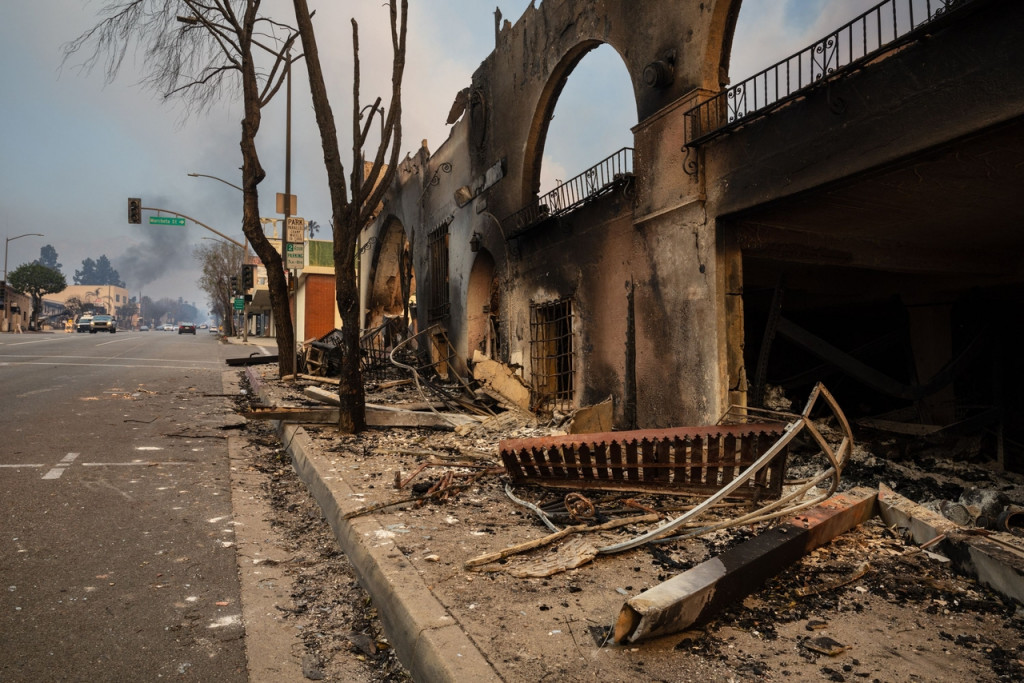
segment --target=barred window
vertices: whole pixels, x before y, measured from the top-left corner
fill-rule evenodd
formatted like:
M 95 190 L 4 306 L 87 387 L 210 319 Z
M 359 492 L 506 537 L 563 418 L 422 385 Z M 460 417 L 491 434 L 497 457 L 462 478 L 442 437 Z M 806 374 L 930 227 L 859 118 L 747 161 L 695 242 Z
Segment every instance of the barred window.
M 428 313 L 428 321 L 432 323 L 442 320 L 448 316 L 450 304 L 449 291 L 449 220 L 429 233 L 428 238 L 429 271 L 430 279 L 430 295 Z
M 570 299 L 561 299 L 551 302 L 531 305 L 530 314 L 531 336 L 531 363 L 533 387 L 538 405 L 558 409 L 571 409 L 574 396 L 574 368 L 572 303 Z

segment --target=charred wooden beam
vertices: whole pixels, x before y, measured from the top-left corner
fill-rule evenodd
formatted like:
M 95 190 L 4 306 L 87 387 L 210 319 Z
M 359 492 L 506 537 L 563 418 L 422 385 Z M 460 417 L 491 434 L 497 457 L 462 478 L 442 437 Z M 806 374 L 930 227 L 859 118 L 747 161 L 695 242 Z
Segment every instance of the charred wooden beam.
M 979 534 L 958 525 L 942 516 L 896 493 L 884 485 L 879 488 L 879 514 L 887 525 L 899 527 L 915 544 L 928 545 L 929 549 L 950 559 L 953 567 L 960 573 L 974 578 L 1004 596 L 1024 605 L 1024 544 L 1015 536 L 1005 533 Z
M 249 356 L 238 358 L 230 358 L 225 361 L 228 366 L 245 366 L 263 364 L 278 363 L 278 354 L 269 355 L 255 354 Z
M 373 427 L 425 428 L 449 430 L 464 424 L 476 424 L 480 421 L 476 417 L 454 413 L 439 413 L 404 410 L 366 404 L 366 425 Z M 332 408 L 270 407 L 272 408 L 257 408 L 241 414 L 248 419 L 260 419 L 309 424 L 337 424 L 339 417 L 339 408 Z
M 833 496 L 821 504 L 795 516 L 788 522 L 772 529 L 628 600 L 621 609 L 614 628 L 614 641 L 620 644 L 677 632 L 705 620 L 722 608 L 744 597 L 758 588 L 762 582 L 791 565 L 809 552 L 872 517 L 876 514 L 877 491 L 862 488 Z

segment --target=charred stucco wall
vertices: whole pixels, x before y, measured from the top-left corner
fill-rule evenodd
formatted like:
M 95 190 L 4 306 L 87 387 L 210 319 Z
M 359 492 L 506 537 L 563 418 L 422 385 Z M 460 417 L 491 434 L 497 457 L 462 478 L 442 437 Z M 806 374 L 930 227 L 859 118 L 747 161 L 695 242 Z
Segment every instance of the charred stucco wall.
M 529 303 L 573 298 L 578 406 L 615 397 L 617 426 L 657 427 L 715 420 L 730 399 L 723 367 L 726 297 L 719 283 L 715 224 L 707 216 L 699 186 L 683 173 L 684 111 L 698 91 L 718 89 L 739 1 L 546 0 L 530 5 L 514 24 L 505 20 L 495 27 L 496 47 L 475 72 L 469 87 L 455 98 L 457 120 L 447 141 L 431 156 L 425 147 L 402 164 L 378 222 L 363 237 L 384 240 L 387 227 L 400 222 L 413 246 L 420 330 L 430 322 L 428 294 L 433 287 L 426 235 L 445 222 L 449 231 L 449 314 L 443 324 L 461 356 L 472 355 L 470 324 L 481 312 L 469 309 L 471 275 L 475 263 L 493 264 L 500 291 L 501 359 L 519 367 L 530 380 Z M 609 44 L 623 60 L 632 82 L 639 124 L 635 130 L 635 180 L 626 193 L 607 196 L 557 222 L 549 222 L 518 239 L 506 240 L 502 220 L 525 206 L 537 193 L 547 127 L 559 95 L 572 70 L 589 51 L 602 44 Z M 364 309 L 373 307 L 370 269 L 363 268 Z M 473 234 L 478 235 L 479 251 L 470 249 Z
M 1024 19 L 1021 3 L 981 2 L 955 32 L 936 31 L 857 72 L 811 92 L 734 133 L 688 151 L 685 112 L 722 88 L 739 0 L 548 0 L 531 4 L 517 21 L 495 24 L 495 47 L 454 102 L 451 135 L 433 155 L 425 146 L 403 162 L 380 217 L 363 238 L 387 243 L 386 231 L 399 224 L 413 248 L 420 330 L 429 323 L 430 293 L 441 285 L 451 303 L 443 323 L 460 356 L 471 356 L 486 295 L 479 290 L 493 272 L 500 298 L 500 359 L 520 367 L 530 380 L 530 304 L 565 298 L 573 299 L 578 406 L 615 397 L 617 427 L 656 427 L 714 421 L 728 404 L 746 401 L 747 266 L 752 254 L 778 268 L 788 259 L 812 261 L 819 294 L 834 295 L 820 271 L 833 265 L 861 267 L 861 281 L 843 281 L 856 294 L 892 282 L 910 269 L 928 270 L 939 280 L 950 273 L 920 257 L 935 244 L 940 225 L 948 238 L 942 248 L 964 269 L 965 238 L 973 248 L 984 223 L 990 251 L 974 261 L 978 271 L 1018 264 L 1022 246 L 1014 190 L 984 190 L 985 176 L 1019 179 L 1021 126 L 1006 125 L 1024 109 L 1019 66 L 1024 58 L 1016 30 Z M 506 220 L 536 198 L 547 127 L 564 84 L 579 61 L 601 43 L 612 46 L 630 74 L 638 119 L 634 132 L 634 179 L 627 194 L 609 195 L 510 240 Z M 371 245 L 363 256 L 380 266 L 362 268 L 363 308 L 381 308 L 389 265 Z M 448 225 L 448 272 L 430 273 L 427 237 L 439 225 Z M 959 197 L 956 190 L 976 199 L 959 224 L 930 207 L 936 197 Z M 882 168 L 887 177 L 833 194 L 836 183 L 862 180 Z M 954 144 L 998 123 L 1004 131 L 959 148 Z M 810 195 L 803 204 L 778 203 Z M 884 264 L 889 279 L 875 277 Z
M 657 427 L 714 420 L 730 399 L 721 360 L 724 356 L 725 298 L 717 279 L 715 226 L 703 209 L 700 188 L 683 173 L 684 109 L 693 99 L 695 90 L 717 88 L 739 2 L 598 2 L 578 0 L 547 0 L 529 8 L 514 25 L 506 22 L 499 28 L 496 48 L 474 75 L 463 120 L 469 122 L 469 151 L 477 176 L 498 161 L 504 162 L 505 178 L 478 196 L 473 203 L 500 219 L 518 211 L 537 194 L 546 129 L 562 88 L 575 65 L 592 49 L 604 43 L 616 50 L 631 77 L 639 124 L 635 130 L 635 184 L 632 188 L 631 208 L 613 199 L 571 214 L 557 229 L 544 224 L 517 246 L 517 261 L 504 271 L 517 273 L 508 290 L 509 361 L 524 364 L 529 377 L 529 303 L 572 296 L 575 302 L 581 406 L 614 395 L 617 426 L 629 426 L 625 403 L 633 401 L 638 427 Z M 625 325 L 629 300 L 633 302 L 634 338 L 628 340 Z M 494 237 L 494 222 L 487 223 L 485 235 Z M 635 371 L 635 389 L 626 385 Z
M 912 157 L 916 154 L 1024 114 L 1024 79 L 1020 78 L 1024 55 L 1019 29 L 1024 23 L 1024 3 L 977 3 L 979 8 L 921 39 L 877 59 L 870 67 L 809 92 L 794 103 L 754 123 L 747 134 L 730 135 L 704 145 L 703 156 L 709 204 L 716 215 L 729 214 Z
M 730 34 L 740 2 L 650 0 L 640 3 L 629 0 L 547 0 L 535 6 L 531 5 L 514 25 L 506 21 L 498 32 L 496 48 L 474 75 L 468 96 L 467 116 L 473 123 L 470 133 L 474 163 L 479 173 L 499 159 L 507 159 L 507 180 L 487 194 L 487 203 L 495 214 L 503 217 L 521 208 L 538 190 L 541 160 L 548 123 L 567 78 L 586 53 L 604 43 L 616 50 L 631 77 L 636 102 L 637 120 L 642 122 L 697 88 L 717 88 L 725 37 Z

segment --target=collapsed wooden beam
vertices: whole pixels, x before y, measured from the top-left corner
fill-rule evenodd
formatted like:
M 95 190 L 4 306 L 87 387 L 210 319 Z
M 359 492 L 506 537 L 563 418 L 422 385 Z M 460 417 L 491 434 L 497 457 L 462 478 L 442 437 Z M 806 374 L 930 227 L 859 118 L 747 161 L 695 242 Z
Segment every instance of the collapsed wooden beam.
M 1018 538 L 1010 534 L 996 532 L 979 535 L 908 499 L 881 485 L 878 490 L 879 514 L 887 525 L 896 527 L 907 534 L 912 541 L 920 545 L 929 544 L 929 549 L 950 559 L 953 567 L 960 573 L 974 578 L 1004 596 L 1024 604 L 1024 546 Z
M 722 608 L 744 597 L 758 588 L 762 582 L 794 563 L 809 552 L 876 515 L 877 492 L 871 489 L 859 488 L 843 494 L 837 494 L 817 506 L 795 516 L 789 521 L 774 528 L 626 601 L 620 612 L 614 628 L 613 640 L 620 644 L 678 632 L 706 619 Z
M 226 359 L 226 364 L 230 366 L 248 366 L 253 365 L 277 363 L 279 359 L 278 354 L 266 355 L 254 353 L 247 357 L 233 358 Z
M 377 427 L 427 428 L 449 430 L 464 424 L 479 424 L 479 419 L 474 416 L 452 413 L 440 413 L 403 410 L 368 404 L 364 407 L 367 426 Z M 339 408 L 326 408 L 276 407 L 274 408 L 259 408 L 241 413 L 246 419 L 261 419 L 313 424 L 337 424 L 339 420 Z

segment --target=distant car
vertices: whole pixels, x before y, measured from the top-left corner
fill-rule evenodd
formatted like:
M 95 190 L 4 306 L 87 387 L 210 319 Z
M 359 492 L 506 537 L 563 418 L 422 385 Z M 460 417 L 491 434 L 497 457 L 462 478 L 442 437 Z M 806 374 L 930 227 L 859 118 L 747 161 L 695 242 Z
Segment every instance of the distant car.
M 173 331 L 176 329 L 174 325 L 170 324 L 164 324 L 161 328 L 162 331 Z
M 150 331 L 150 330 L 149 326 L 145 325 L 140 325 L 139 327 L 139 331 L 142 332 L 146 332 Z
M 114 333 L 116 332 L 116 319 L 109 315 L 96 315 L 91 319 L 89 332 L 92 333 L 101 332 L 99 331 Z
M 195 335 L 196 333 L 196 327 L 194 323 L 190 322 L 181 322 L 178 327 L 178 335 L 187 333 Z
M 199 325 L 199 329 L 207 329 L 208 325 L 205 323 L 203 323 Z
M 91 331 L 91 325 L 92 315 L 81 315 L 76 324 L 76 332 L 82 333 Z

